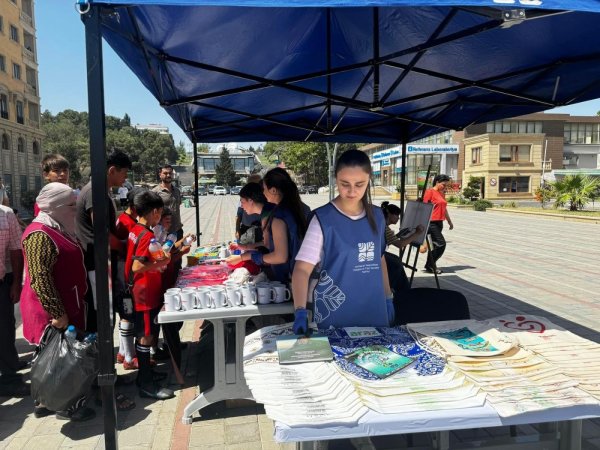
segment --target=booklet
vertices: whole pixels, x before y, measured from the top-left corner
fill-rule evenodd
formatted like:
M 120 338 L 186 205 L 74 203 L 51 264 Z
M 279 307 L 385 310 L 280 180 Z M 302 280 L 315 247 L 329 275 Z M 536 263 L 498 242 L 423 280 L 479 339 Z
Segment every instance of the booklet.
M 327 336 L 314 334 L 309 337 L 293 335 L 284 336 L 277 338 L 276 343 L 280 364 L 290 364 L 308 362 L 329 361 L 333 360 L 333 355 L 329 341 Z
M 367 370 L 382 379 L 387 377 L 405 368 L 414 363 L 416 359 L 401 355 L 390 350 L 386 347 L 381 345 L 374 345 L 361 348 L 345 356 L 347 360 Z
M 381 336 L 381 333 L 374 327 L 344 327 L 344 331 L 347 333 L 350 338 L 355 339 L 359 338 L 376 337 Z

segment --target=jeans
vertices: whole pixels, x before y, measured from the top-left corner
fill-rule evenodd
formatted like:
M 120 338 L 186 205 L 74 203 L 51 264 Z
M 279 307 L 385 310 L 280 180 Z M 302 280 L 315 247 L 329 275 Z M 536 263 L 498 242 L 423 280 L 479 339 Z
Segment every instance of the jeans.
M 426 264 L 426 268 L 432 269 L 437 266 L 437 261 L 441 258 L 446 248 L 446 242 L 444 237 L 442 233 L 443 227 L 443 221 L 431 221 L 428 232 L 431 238 L 433 248 L 428 255 L 428 259 Z

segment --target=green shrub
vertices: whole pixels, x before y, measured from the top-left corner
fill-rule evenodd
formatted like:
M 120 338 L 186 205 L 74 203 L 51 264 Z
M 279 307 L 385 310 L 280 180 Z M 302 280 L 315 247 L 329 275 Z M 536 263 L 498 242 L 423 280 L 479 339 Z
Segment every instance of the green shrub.
M 502 206 L 504 208 L 516 208 L 517 206 L 516 202 L 514 201 L 505 201 Z
M 474 210 L 479 211 L 486 211 L 487 208 L 492 208 L 493 204 L 489 201 L 485 200 L 478 200 L 474 202 L 473 201 L 473 206 Z
M 457 197 L 453 195 L 451 196 L 449 196 L 447 200 L 448 203 L 457 203 L 459 201 Z

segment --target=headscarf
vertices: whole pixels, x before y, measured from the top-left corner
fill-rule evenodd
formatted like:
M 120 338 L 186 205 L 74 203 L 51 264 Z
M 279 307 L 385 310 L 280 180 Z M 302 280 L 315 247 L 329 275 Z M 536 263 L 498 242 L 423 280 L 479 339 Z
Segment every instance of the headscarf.
M 76 213 L 76 196 L 71 187 L 65 184 L 56 182 L 52 182 L 43 187 L 35 200 L 40 210 L 39 215 L 32 221 L 40 223 L 60 231 L 76 242 L 77 242 L 75 221 Z

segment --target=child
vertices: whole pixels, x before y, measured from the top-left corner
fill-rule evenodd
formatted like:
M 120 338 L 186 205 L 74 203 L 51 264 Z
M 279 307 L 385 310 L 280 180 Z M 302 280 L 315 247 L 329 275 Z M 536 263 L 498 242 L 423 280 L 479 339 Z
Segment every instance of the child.
M 150 363 L 150 348 L 154 339 L 158 334 L 158 324 L 154 323 L 161 306 L 162 290 L 162 276 L 161 271 L 169 264 L 170 258 L 168 254 L 160 259 L 153 258 L 149 248 L 151 240 L 155 237 L 151 228 L 157 225 L 161 217 L 164 202 L 156 192 L 147 191 L 135 196 L 134 205 L 138 215 L 138 221 L 129 234 L 127 255 L 125 269 L 125 279 L 128 283 L 132 282 L 131 292 L 134 304 L 134 326 L 137 340 L 136 349 L 139 367 L 138 382 L 140 396 L 162 400 L 174 397 L 173 391 L 162 387 L 157 384 L 163 374 L 153 372 Z
M 372 170 L 368 156 L 363 151 L 349 150 L 341 155 L 335 167 L 336 183 L 340 193 L 333 201 L 322 207 L 316 209 L 297 257 L 292 280 L 293 296 L 296 309 L 293 329 L 296 334 L 308 333 L 308 317 L 306 306 L 309 299 L 308 282 L 314 268 L 318 265 L 319 279 L 311 299 L 314 307 L 314 320 L 319 328 L 354 326 L 389 326 L 394 320 L 393 296 L 389 284 L 384 254 L 385 246 L 385 222 L 382 211 L 371 204 L 369 187 Z
M 128 194 L 128 207 L 117 219 L 115 230 L 115 236 L 121 241 L 124 251 L 120 252 L 119 258 L 118 269 L 113 281 L 117 286 L 115 290 L 117 293 L 115 300 L 118 310 L 120 319 L 119 326 L 120 345 L 117 355 L 117 363 L 122 363 L 125 370 L 133 370 L 138 369 L 138 362 L 135 356 L 133 310 L 131 295 L 126 292 L 126 287 L 124 276 L 126 253 L 129 234 L 137 223 L 137 212 L 135 208 L 134 200 L 136 195 L 145 191 L 143 188 L 134 188 Z
M 56 154 L 49 154 L 44 157 L 41 162 L 42 175 L 46 183 L 57 182 L 64 184 L 69 184 L 70 167 L 69 162 L 62 155 Z M 34 205 L 34 217 L 37 217 L 40 210 L 36 202 Z

